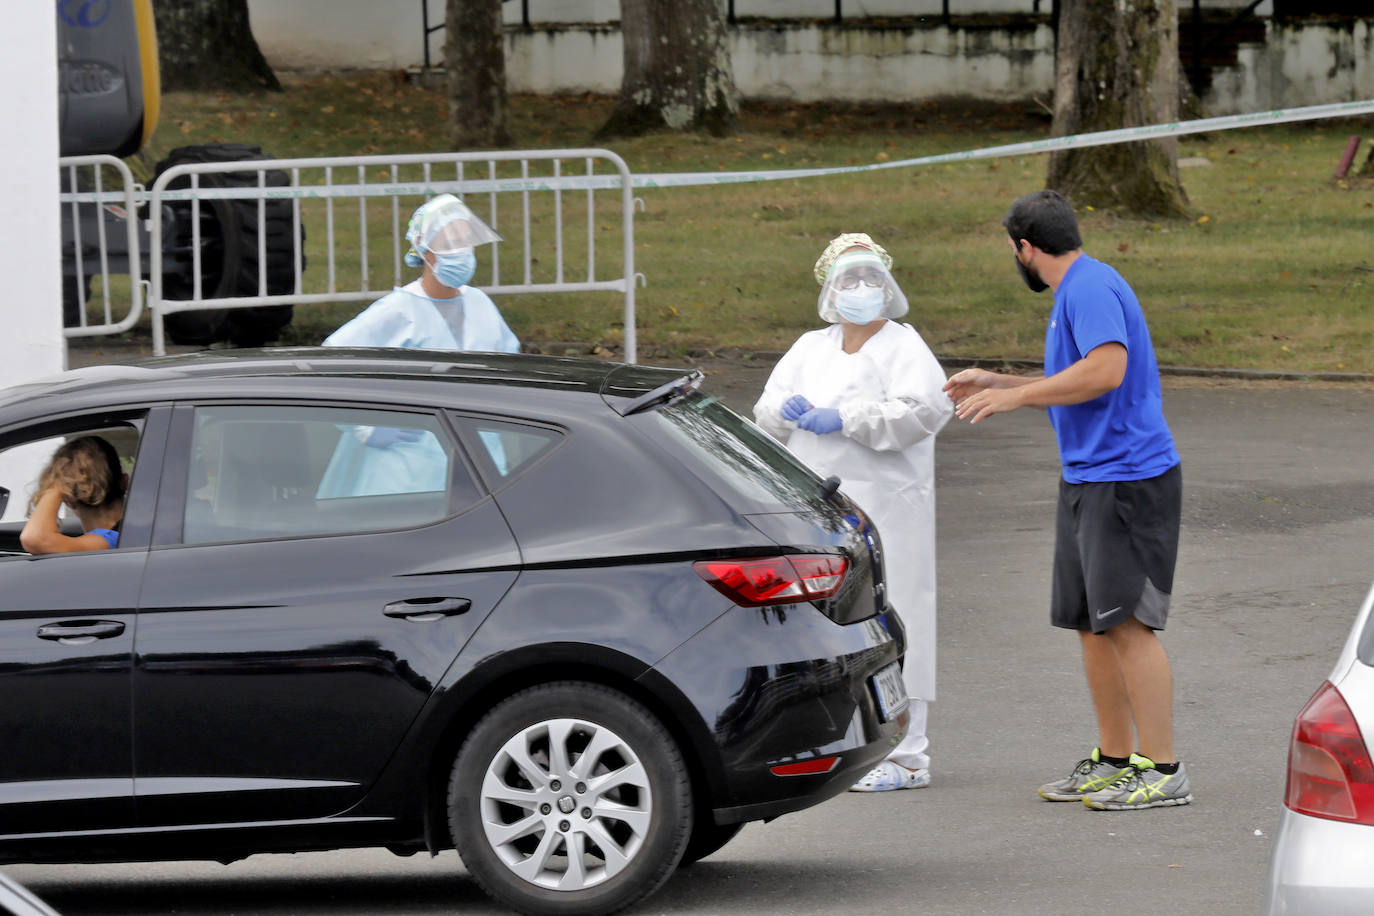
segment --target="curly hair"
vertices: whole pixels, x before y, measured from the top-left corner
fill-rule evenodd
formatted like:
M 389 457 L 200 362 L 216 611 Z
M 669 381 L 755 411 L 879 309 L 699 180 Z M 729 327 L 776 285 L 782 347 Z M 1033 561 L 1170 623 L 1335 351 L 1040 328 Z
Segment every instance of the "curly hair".
M 109 442 L 99 436 L 84 436 L 70 441 L 59 447 L 40 476 L 37 490 L 30 502 L 30 511 L 36 505 L 39 495 L 54 486 L 60 487 L 64 501 L 70 504 L 94 508 L 102 508 L 124 498 L 124 477 L 117 452 Z

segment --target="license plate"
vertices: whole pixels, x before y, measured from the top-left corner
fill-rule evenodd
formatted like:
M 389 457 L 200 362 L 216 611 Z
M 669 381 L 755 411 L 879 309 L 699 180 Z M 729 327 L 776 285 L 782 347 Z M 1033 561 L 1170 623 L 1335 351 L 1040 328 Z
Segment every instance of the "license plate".
M 908 707 L 908 699 L 899 665 L 894 662 L 881 670 L 870 679 L 877 697 L 880 714 L 883 722 L 889 721 Z

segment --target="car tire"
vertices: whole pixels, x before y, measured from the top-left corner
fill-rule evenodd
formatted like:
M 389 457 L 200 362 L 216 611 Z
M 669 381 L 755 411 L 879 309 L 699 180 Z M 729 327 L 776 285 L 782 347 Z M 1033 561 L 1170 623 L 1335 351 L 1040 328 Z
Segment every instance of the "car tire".
M 744 826 L 744 821 L 726 825 L 718 825 L 707 819 L 711 816 L 707 813 L 699 813 L 686 849 L 679 863 L 679 868 L 685 868 L 717 852 L 737 836 Z
M 213 298 L 259 294 L 258 209 L 256 200 L 202 200 L 200 211 L 202 297 Z M 205 345 L 225 340 L 241 347 L 257 347 L 274 340 L 293 317 L 292 305 L 174 312 L 164 317 L 164 329 L 173 343 Z M 295 289 L 294 247 L 292 243 L 292 203 L 288 200 L 269 200 L 264 208 L 266 294 L 275 295 L 290 293 Z M 170 250 L 164 252 L 163 294 L 169 299 L 189 299 L 194 293 L 191 204 L 180 200 L 169 205 L 178 219 Z M 178 147 L 156 165 L 157 176 L 176 165 L 233 162 L 268 159 L 257 146 L 233 143 Z M 258 186 L 255 172 L 201 174 L 199 186 L 221 188 Z M 283 170 L 267 170 L 263 180 L 267 186 L 286 186 L 290 180 Z M 190 188 L 189 177 L 174 179 L 168 189 Z
M 489 895 L 508 907 L 530 914 L 602 914 L 622 909 L 652 893 L 674 872 L 692 833 L 693 807 L 689 776 L 677 743 L 653 714 L 640 703 L 609 687 L 585 682 L 555 682 L 526 689 L 499 703 L 478 722 L 458 753 L 448 787 L 448 810 L 453 839 L 466 868 Z M 577 846 L 582 851 L 574 858 L 566 854 Z

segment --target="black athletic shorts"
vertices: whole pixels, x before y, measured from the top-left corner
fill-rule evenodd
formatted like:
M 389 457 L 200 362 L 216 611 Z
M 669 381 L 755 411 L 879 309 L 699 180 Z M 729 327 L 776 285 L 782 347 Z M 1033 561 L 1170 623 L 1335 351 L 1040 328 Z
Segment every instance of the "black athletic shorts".
M 1177 465 L 1158 477 L 1136 481 L 1091 482 L 1076 484 L 1060 481 L 1052 591 L 1051 623 L 1058 627 L 1103 633 L 1132 616 L 1153 630 L 1162 630 L 1166 622 L 1176 562 L 1181 510 L 1181 466 Z

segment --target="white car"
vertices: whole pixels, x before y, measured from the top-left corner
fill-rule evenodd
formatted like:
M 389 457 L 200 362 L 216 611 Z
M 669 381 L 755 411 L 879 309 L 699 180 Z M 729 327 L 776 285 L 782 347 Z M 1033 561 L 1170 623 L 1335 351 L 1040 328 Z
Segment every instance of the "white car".
M 1374 746 L 1369 739 L 1374 733 L 1374 592 L 1371 588 L 1332 673 L 1298 714 L 1291 739 L 1285 801 L 1272 853 L 1264 914 L 1315 916 L 1368 916 L 1374 912 Z

